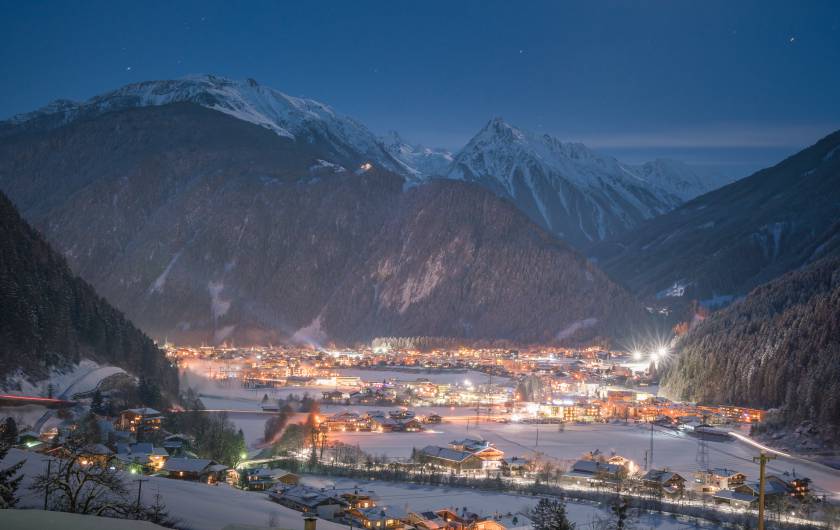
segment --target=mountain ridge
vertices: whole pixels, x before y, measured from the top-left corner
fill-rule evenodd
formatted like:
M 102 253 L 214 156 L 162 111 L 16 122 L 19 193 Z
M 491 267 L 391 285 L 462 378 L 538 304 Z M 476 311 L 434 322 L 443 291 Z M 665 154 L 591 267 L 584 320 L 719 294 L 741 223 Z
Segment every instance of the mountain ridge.
M 404 176 L 376 167 L 353 171 L 325 162 L 332 145 L 302 142 L 196 104 L 184 102 L 111 111 L 38 133 L 27 128 L 0 141 L 0 186 L 14 197 L 23 211 L 65 255 L 72 266 L 151 335 L 193 343 L 208 342 L 267 343 L 307 335 L 335 341 L 363 341 L 382 335 L 462 335 L 528 341 L 555 340 L 559 333 L 580 321 L 592 323 L 564 336 L 566 340 L 607 335 L 607 331 L 644 323 L 647 319 L 637 302 L 567 245 L 549 237 L 511 205 L 474 184 L 435 180 L 407 188 Z M 524 292 L 553 308 L 549 314 L 524 301 Z M 453 327 L 458 312 L 467 315 L 460 327 Z M 476 289 L 462 290 L 454 274 Z M 591 300 L 606 301 L 605 294 L 613 302 L 597 308 Z M 504 250 L 519 244 L 521 257 Z M 437 207 L 437 199 L 449 204 L 450 212 Z M 464 261 L 451 261 L 450 254 L 464 256 Z M 521 315 L 511 315 L 510 307 L 520 307 Z
M 679 304 L 681 300 L 700 300 L 731 299 L 745 294 L 754 287 L 824 257 L 840 254 L 840 130 L 771 167 L 694 199 L 672 211 L 645 223 L 634 232 L 594 247 L 591 252 L 605 270 L 641 297 Z

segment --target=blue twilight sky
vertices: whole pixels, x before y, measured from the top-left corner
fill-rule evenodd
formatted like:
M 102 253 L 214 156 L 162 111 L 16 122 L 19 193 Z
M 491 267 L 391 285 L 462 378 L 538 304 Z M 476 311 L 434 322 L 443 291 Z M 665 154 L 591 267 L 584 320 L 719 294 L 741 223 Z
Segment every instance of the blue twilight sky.
M 234 78 L 251 77 L 290 94 L 316 98 L 366 123 L 376 134 L 395 128 L 411 141 L 457 149 L 491 117 L 499 115 L 519 127 L 578 141 L 631 162 L 667 155 L 729 172 L 745 172 L 774 162 L 840 127 L 840 1 L 551 1 L 441 1 L 226 2 L 0 1 L 0 119 L 41 106 L 56 98 L 83 99 L 129 82 L 211 72 Z

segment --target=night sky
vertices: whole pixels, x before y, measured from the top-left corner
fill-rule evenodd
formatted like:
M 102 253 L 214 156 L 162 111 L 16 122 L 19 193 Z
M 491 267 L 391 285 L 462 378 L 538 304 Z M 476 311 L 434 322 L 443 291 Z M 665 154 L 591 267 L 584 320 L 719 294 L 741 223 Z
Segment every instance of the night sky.
M 363 121 L 378 135 L 394 128 L 409 140 L 456 150 L 490 118 L 499 115 L 520 127 L 576 141 L 631 162 L 664 155 L 726 171 L 743 173 L 775 162 L 840 127 L 840 1 L 573 2 L 340 1 L 328 2 L 0 2 L 0 68 L 0 119 L 39 107 L 56 98 L 83 99 L 130 82 L 208 72 L 239 79 L 250 77 L 290 94 L 315 98 Z

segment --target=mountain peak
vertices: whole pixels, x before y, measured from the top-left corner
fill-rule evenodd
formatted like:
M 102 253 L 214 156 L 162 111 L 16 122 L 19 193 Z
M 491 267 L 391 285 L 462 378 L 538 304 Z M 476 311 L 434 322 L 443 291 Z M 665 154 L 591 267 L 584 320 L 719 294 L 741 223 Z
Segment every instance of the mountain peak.
M 106 112 L 184 102 L 193 103 L 268 129 L 280 136 L 310 144 L 324 144 L 338 158 L 330 162 L 354 165 L 362 161 L 368 161 L 379 167 L 407 175 L 406 168 L 387 153 L 377 139 L 365 126 L 353 119 L 337 112 L 327 105 L 315 100 L 292 96 L 258 83 L 255 79 L 237 80 L 213 74 L 194 74 L 179 79 L 143 81 L 126 85 L 83 102 L 56 101 L 34 112 L 13 117 L 10 121 L 14 126 L 31 122 L 34 127 L 49 129 L 65 125 L 83 117 L 94 117 Z

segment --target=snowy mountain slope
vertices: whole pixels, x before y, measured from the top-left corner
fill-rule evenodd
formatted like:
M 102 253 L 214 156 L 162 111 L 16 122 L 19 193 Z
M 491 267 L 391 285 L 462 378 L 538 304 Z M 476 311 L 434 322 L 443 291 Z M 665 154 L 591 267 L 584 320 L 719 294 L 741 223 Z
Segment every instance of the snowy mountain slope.
M 653 187 L 657 188 L 668 194 L 679 198 L 682 203 L 718 187 L 710 177 L 704 177 L 687 165 L 677 160 L 659 158 L 640 165 L 625 167 L 646 181 Z
M 640 166 L 625 165 L 613 158 L 599 155 L 580 143 L 566 143 L 548 135 L 537 135 L 509 125 L 500 118 L 494 118 L 456 155 L 446 176 L 451 179 L 476 182 L 511 200 L 536 222 L 561 237 L 579 246 L 608 238 L 626 231 L 644 220 L 669 211 L 689 198 L 706 191 L 703 181 L 687 166 L 673 161 L 659 160 Z
M 395 158 L 403 163 L 420 177 L 429 177 L 445 175 L 454 159 L 452 153 L 444 149 L 430 148 L 416 144 L 412 145 L 407 142 L 395 131 L 389 131 L 380 141 L 386 150 Z
M 722 302 L 745 294 L 756 286 L 821 258 L 840 254 L 840 131 L 836 131 L 778 164 L 692 200 L 671 212 L 645 223 L 633 232 L 592 247 L 591 251 L 605 270 L 643 297 L 670 299 L 676 304 L 679 299 Z
M 391 156 L 372 133 L 363 125 L 352 118 L 338 113 L 330 107 L 315 100 L 293 97 L 272 88 L 261 85 L 252 79 L 242 81 L 211 75 L 200 75 L 174 80 L 147 81 L 128 85 L 82 102 L 58 100 L 36 111 L 15 116 L 0 126 L 0 131 L 16 126 L 28 125 L 49 130 L 83 118 L 91 118 L 106 112 L 138 107 L 158 106 L 178 102 L 195 103 L 271 130 L 280 136 L 307 144 L 325 144 L 337 160 L 329 160 L 341 164 L 367 162 L 409 176 L 414 174 Z

